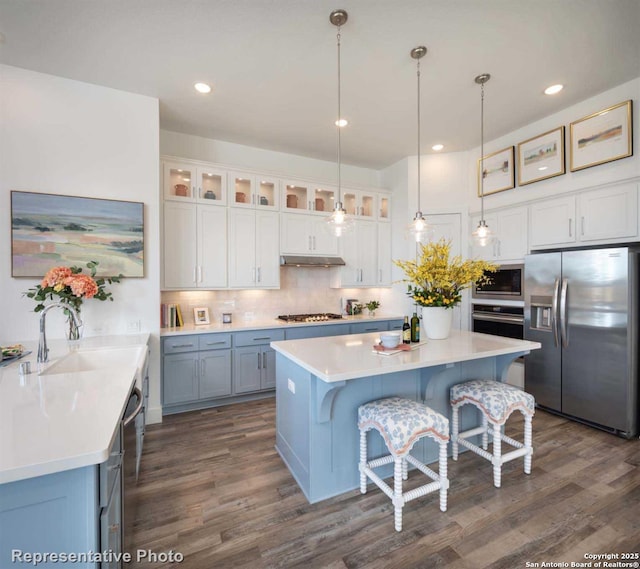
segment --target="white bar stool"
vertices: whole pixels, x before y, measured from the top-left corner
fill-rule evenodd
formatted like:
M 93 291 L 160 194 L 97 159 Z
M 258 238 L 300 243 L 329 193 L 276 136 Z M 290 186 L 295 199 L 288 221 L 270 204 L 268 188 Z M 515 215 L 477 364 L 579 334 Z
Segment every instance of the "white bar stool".
M 402 509 L 407 502 L 435 491 L 440 490 L 440 511 L 446 511 L 449 482 L 447 476 L 447 446 L 449 439 L 449 422 L 447 418 L 419 402 L 397 397 L 393 397 L 367 403 L 358 408 L 358 426 L 360 430 L 360 490 L 363 495 L 367 492 L 367 476 L 391 499 L 394 506 L 395 531 L 402 531 Z M 410 451 L 416 442 L 426 436 L 430 437 L 440 445 L 438 474 L 410 455 Z M 390 454 L 367 462 L 367 449 L 366 432 L 375 428 L 382 436 Z M 402 491 L 402 481 L 407 479 L 408 462 L 434 481 L 404 493 Z M 372 469 L 394 462 L 394 486 L 392 490 Z
M 501 487 L 501 468 L 503 464 L 524 455 L 524 472 L 530 475 L 533 449 L 532 444 L 532 420 L 535 410 L 535 401 L 532 395 L 507 384 L 491 380 L 475 380 L 452 386 L 450 390 L 450 400 L 452 407 L 452 459 L 457 460 L 459 443 L 493 464 L 494 487 Z M 459 433 L 459 408 L 466 404 L 472 404 L 482 412 L 482 425 Z M 515 440 L 502 433 L 501 427 L 516 409 L 524 415 L 524 443 Z M 482 448 L 470 442 L 466 438 L 482 434 Z M 501 444 L 502 440 L 516 449 L 505 454 L 501 454 Z M 487 452 L 489 434 L 492 438 L 493 454 Z M 490 430 L 488 424 L 493 425 Z

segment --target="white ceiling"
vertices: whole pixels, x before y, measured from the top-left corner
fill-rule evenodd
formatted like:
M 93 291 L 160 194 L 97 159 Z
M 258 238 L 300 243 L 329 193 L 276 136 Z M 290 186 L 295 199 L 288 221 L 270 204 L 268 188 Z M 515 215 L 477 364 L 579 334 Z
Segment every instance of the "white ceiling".
M 408 54 L 413 47 L 426 44 L 429 52 L 422 62 L 422 153 L 427 153 L 435 142 L 444 143 L 446 153 L 479 146 L 480 87 L 473 82 L 476 75 L 487 72 L 493 77 L 486 87 L 485 140 L 490 140 L 640 75 L 640 0 L 13 0 L 11 0 L 0 0 L 0 62 L 16 66 L 159 98 L 161 128 L 332 161 L 336 159 L 337 72 L 336 29 L 328 20 L 332 9 L 346 8 L 350 19 L 342 28 L 342 108 L 351 125 L 342 131 L 342 162 L 379 169 L 416 152 L 416 66 Z M 556 97 L 543 96 L 542 89 L 559 81 L 567 87 Z M 214 92 L 204 97 L 192 89 L 197 80 L 212 83 Z

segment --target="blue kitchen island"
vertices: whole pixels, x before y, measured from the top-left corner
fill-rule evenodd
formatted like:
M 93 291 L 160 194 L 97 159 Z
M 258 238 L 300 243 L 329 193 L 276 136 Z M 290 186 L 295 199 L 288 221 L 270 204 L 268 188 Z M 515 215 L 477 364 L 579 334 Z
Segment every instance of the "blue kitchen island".
M 382 355 L 373 349 L 379 338 L 378 333 L 271 342 L 276 352 L 276 448 L 311 504 L 359 487 L 358 459 L 359 433 L 357 425 L 357 409 L 362 403 L 390 396 L 398 396 L 422 402 L 450 418 L 449 389 L 452 385 L 476 378 L 491 378 L 504 381 L 509 366 L 517 358 L 539 348 L 540 343 L 462 331 L 453 331 L 446 340 L 427 340 L 410 351 Z M 425 465 L 438 460 L 438 450 L 436 445 L 424 439 L 416 444 L 412 454 Z M 374 431 L 370 431 L 368 443 L 369 459 L 386 453 L 381 437 Z M 477 424 L 476 410 L 468 405 L 460 415 L 461 430 Z M 391 464 L 389 471 L 382 476 L 391 475 Z

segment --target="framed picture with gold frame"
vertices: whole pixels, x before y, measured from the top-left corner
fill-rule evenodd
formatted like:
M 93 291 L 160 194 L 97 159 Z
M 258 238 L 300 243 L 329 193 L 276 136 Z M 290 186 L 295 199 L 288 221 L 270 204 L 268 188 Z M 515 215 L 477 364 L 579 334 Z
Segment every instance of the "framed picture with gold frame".
M 517 147 L 518 185 L 521 186 L 553 177 L 565 174 L 565 149 L 564 125 L 558 128 L 519 143 Z
M 514 147 L 511 146 L 478 159 L 477 178 L 478 176 L 478 196 L 491 194 L 515 188 Z M 484 180 L 484 189 L 483 186 L 483 178 Z
M 572 172 L 624 158 L 632 156 L 633 152 L 632 143 L 632 101 L 628 100 L 575 121 L 570 124 L 570 168 Z

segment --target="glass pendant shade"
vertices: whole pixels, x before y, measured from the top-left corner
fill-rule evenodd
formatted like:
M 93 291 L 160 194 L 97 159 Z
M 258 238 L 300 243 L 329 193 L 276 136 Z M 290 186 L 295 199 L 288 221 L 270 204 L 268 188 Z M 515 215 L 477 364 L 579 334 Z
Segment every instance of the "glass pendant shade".
M 330 216 L 325 221 L 325 227 L 334 237 L 340 237 L 350 232 L 355 226 L 355 221 L 353 216 L 348 215 L 341 202 L 338 202 Z
M 477 246 L 483 247 L 487 246 L 493 237 L 493 233 L 489 227 L 486 223 L 484 219 L 482 219 L 472 234 L 472 237 Z
M 426 220 L 423 216 L 422 212 L 418 211 L 412 221 L 406 226 L 405 235 L 406 238 L 419 243 L 425 244 L 433 238 L 434 229 Z

